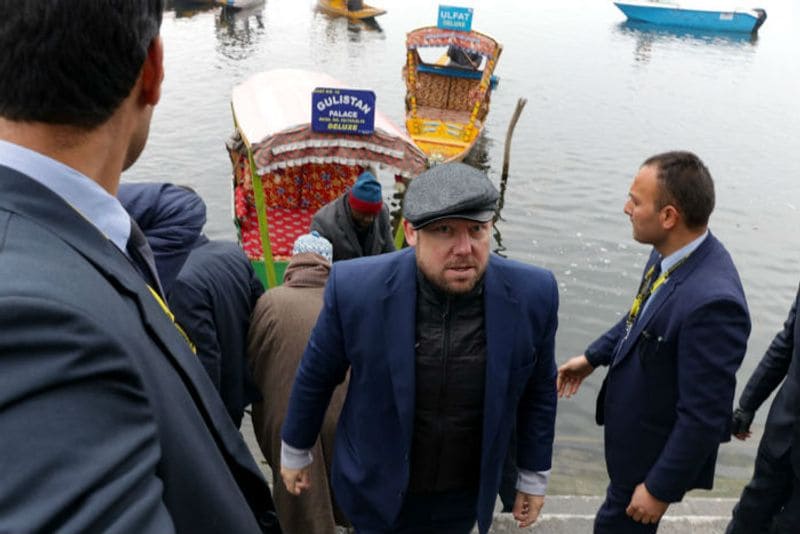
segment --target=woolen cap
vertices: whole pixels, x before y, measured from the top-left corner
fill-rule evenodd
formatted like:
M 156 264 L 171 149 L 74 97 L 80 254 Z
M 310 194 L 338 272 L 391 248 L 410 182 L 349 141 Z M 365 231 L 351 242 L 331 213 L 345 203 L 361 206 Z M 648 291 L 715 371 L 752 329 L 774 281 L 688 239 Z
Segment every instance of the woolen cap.
M 349 202 L 352 209 L 360 212 L 376 214 L 381 211 L 382 203 L 382 189 L 380 184 L 372 173 L 368 171 L 364 171 L 359 176 L 357 180 L 351 189 L 349 196 Z
M 325 258 L 328 262 L 332 262 L 332 244 L 327 239 L 323 237 L 315 230 L 309 233 L 299 236 L 295 241 L 293 246 L 292 255 L 307 253 L 315 253 Z
M 444 163 L 436 166 L 422 173 L 412 180 L 405 193 L 403 215 L 416 230 L 435 221 L 448 218 L 456 218 L 484 222 L 490 221 L 494 216 L 499 196 L 497 189 L 483 172 L 463 163 Z

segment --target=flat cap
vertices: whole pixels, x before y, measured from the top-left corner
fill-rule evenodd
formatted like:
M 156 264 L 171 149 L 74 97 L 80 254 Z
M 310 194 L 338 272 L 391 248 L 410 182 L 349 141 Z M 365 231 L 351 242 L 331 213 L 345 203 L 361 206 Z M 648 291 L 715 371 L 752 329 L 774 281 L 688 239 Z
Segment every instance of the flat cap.
M 493 218 L 499 196 L 498 191 L 484 173 L 468 165 L 460 163 L 444 163 L 427 170 L 411 181 L 405 194 L 403 214 L 415 229 L 421 228 L 435 221 L 448 218 L 455 218 L 486 222 Z

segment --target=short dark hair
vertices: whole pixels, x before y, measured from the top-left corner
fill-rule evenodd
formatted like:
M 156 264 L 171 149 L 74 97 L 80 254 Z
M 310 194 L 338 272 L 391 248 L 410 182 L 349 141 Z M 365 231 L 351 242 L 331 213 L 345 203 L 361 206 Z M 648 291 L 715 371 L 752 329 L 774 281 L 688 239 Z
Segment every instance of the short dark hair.
M 655 165 L 658 169 L 658 179 L 661 193 L 657 202 L 659 210 L 667 205 L 672 205 L 680 212 L 687 227 L 693 229 L 706 226 L 715 205 L 715 193 L 713 180 L 708 169 L 698 156 L 688 151 L 672 151 L 651 156 L 641 166 Z
M 0 116 L 13 121 L 38 122 L 91 129 L 105 122 L 130 93 L 137 79 L 151 43 L 159 33 L 164 0 L 0 0 L 0 112 Z

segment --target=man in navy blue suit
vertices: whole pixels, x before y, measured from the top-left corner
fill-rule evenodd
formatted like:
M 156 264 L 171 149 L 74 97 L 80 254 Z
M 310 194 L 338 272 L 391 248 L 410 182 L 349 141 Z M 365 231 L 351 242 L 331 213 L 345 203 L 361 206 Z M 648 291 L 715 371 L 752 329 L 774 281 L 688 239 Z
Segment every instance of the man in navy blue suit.
M 542 506 L 551 463 L 556 399 L 554 349 L 558 302 L 557 285 L 551 272 L 490 254 L 491 227 L 499 193 L 483 173 L 464 164 L 443 164 L 421 174 L 409 185 L 404 202 L 404 234 L 411 247 L 398 252 L 334 263 L 325 291 L 323 308 L 298 369 L 282 434 L 281 473 L 289 492 L 299 495 L 308 485 L 309 450 L 316 440 L 332 391 L 350 372 L 347 395 L 337 429 L 331 480 L 336 500 L 358 533 L 397 532 L 469 533 L 477 520 L 481 534 L 489 530 L 512 427 L 516 424 L 519 476 L 513 513 L 522 527 L 534 523 Z
M 163 70 L 163 45 L 159 35 L 163 6 L 160 0 L 69 1 L 59 0 L 0 0 L 0 185 L 0 501 L 0 532 L 199 534 L 279 532 L 266 483 L 181 329 L 171 319 L 145 238 L 115 197 L 122 171 L 132 165 L 144 147 L 154 106 L 159 102 Z
M 749 314 L 738 273 L 726 249 L 708 230 L 708 219 L 714 207 L 714 185 L 707 168 L 696 155 L 686 152 L 670 152 L 647 158 L 634 179 L 624 211 L 630 217 L 634 240 L 654 246 L 632 307 L 616 325 L 589 346 L 584 355 L 574 357 L 559 368 L 558 395 L 571 396 L 596 366 L 610 366 L 598 399 L 597 423 L 605 425 L 605 453 L 610 482 L 605 500 L 595 519 L 595 533 L 614 534 L 655 532 L 659 521 L 671 502 L 679 502 L 690 488 L 711 488 L 719 443 L 729 440 L 736 372 L 744 356 L 750 329 Z

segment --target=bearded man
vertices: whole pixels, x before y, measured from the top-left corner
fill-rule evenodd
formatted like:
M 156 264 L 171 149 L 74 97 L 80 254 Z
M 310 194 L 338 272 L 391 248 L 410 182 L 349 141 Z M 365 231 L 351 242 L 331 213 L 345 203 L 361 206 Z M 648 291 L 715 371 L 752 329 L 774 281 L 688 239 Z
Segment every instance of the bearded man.
M 522 527 L 535 522 L 543 503 L 551 462 L 556 400 L 554 350 L 558 302 L 557 283 L 550 272 L 490 254 L 490 244 L 498 191 L 483 173 L 465 164 L 442 164 L 421 174 L 409 185 L 404 202 L 404 232 L 411 249 L 334 264 L 325 289 L 323 308 L 298 369 L 282 434 L 281 472 L 288 491 L 298 496 L 309 487 L 310 449 L 316 440 L 331 393 L 350 371 L 347 395 L 337 428 L 331 480 L 335 499 L 358 532 L 470 532 L 477 520 L 481 534 L 489 529 L 512 428 L 516 425 L 519 474 L 514 514 Z

